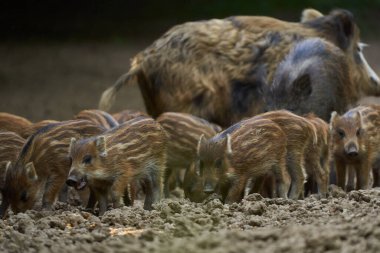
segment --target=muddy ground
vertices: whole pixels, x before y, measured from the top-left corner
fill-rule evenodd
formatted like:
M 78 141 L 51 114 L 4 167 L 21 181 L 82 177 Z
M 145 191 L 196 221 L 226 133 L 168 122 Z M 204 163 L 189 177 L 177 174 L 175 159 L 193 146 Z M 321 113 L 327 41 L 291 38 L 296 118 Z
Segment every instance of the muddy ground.
M 140 205 L 111 210 L 100 218 L 68 204 L 58 203 L 55 211 L 30 211 L 11 216 L 0 223 L 0 252 L 159 252 L 303 252 L 380 252 L 380 190 L 354 191 L 347 194 L 336 187 L 330 187 L 330 197 L 320 200 L 313 196 L 298 201 L 282 199 L 264 199 L 258 194 L 248 195 L 240 204 L 224 205 L 217 199 L 211 198 L 201 204 L 192 203 L 183 199 L 166 199 L 155 205 L 155 211 L 144 211 Z
M 249 195 L 241 204 L 223 205 L 219 200 L 211 198 L 201 205 L 177 198 L 165 200 L 155 206 L 155 210 L 150 212 L 142 210 L 140 201 L 135 207 L 127 207 L 108 211 L 103 217 L 99 218 L 87 212 L 82 208 L 58 202 L 55 211 L 30 211 L 16 215 L 11 214 L 7 219 L 0 221 L 0 252 L 222 252 L 376 252 L 380 252 L 380 189 L 364 191 L 355 191 L 347 194 L 332 186 L 328 199 L 319 200 L 314 196 L 298 201 L 279 199 L 263 199 L 258 195 Z M 48 44 L 36 43 L 12 44 L 0 43 L 0 110 L 21 115 L 35 121 L 45 119 L 68 120 L 81 109 L 96 108 L 101 92 L 115 81 L 120 75 L 128 70 L 129 58 L 147 45 L 147 41 L 126 41 L 122 43 L 84 43 Z M 125 108 L 144 110 L 142 99 L 136 86 L 120 92 L 114 112 Z M 365 50 L 368 59 L 376 72 L 380 73 L 380 42 L 369 42 L 373 46 Z

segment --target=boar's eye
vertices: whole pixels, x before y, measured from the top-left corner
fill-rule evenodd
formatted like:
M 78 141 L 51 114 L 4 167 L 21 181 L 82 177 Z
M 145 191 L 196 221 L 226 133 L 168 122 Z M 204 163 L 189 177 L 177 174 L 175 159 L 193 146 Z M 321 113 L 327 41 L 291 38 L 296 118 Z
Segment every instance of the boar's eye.
M 20 200 L 24 202 L 27 202 L 28 198 L 27 197 L 27 192 L 26 191 L 22 191 L 21 195 L 20 196 Z
M 92 156 L 90 155 L 85 155 L 83 158 L 82 163 L 86 164 L 90 164 L 92 160 Z
M 359 137 L 362 133 L 362 129 L 360 128 L 358 128 L 356 132 L 356 135 Z
M 338 128 L 337 132 L 339 136 L 339 137 L 343 139 L 345 136 L 345 132 L 343 130 L 339 129 Z

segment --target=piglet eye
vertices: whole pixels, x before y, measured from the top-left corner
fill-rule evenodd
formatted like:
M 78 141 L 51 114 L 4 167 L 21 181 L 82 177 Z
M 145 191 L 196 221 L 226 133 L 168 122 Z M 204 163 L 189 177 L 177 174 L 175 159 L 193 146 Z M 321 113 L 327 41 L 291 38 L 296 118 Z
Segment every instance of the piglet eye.
M 358 129 L 357 130 L 356 135 L 359 137 L 362 133 L 362 129 L 360 128 Z
M 85 155 L 83 158 L 82 163 L 86 164 L 90 164 L 92 160 L 92 156 L 90 155 Z
M 343 130 L 339 129 L 338 128 L 337 132 L 340 138 L 344 138 L 345 136 L 345 132 Z
M 27 196 L 27 192 L 25 191 L 23 191 L 20 196 L 20 200 L 24 202 L 27 202 L 27 198 L 28 200 Z

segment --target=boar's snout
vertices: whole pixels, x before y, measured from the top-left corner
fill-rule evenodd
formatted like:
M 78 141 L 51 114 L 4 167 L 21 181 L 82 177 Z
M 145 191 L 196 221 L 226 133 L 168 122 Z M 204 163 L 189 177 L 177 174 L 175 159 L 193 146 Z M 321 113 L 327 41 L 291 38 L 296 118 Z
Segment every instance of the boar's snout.
M 69 176 L 67 180 L 66 179 L 66 184 L 69 186 L 74 187 L 78 184 L 79 180 L 74 176 Z
M 208 182 L 206 181 L 203 189 L 204 193 L 209 194 L 211 194 L 215 192 L 215 188 L 214 184 L 211 183 L 213 182 Z
M 352 143 L 350 144 L 349 144 L 345 151 L 348 156 L 353 158 L 354 157 L 358 156 L 359 152 L 358 154 L 358 149 L 356 145 Z
M 77 190 L 81 190 L 84 189 L 87 184 L 87 181 L 85 177 L 79 177 L 76 175 L 69 175 L 69 176 L 66 181 L 66 184 L 69 186 L 73 187 Z

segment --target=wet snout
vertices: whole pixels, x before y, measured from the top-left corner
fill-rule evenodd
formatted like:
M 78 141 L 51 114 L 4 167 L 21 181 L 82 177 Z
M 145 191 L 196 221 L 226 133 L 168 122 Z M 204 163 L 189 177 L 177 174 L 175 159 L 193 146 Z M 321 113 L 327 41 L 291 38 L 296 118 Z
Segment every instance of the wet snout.
M 212 181 L 208 180 L 206 180 L 204 186 L 203 190 L 205 194 L 206 193 L 207 194 L 211 194 L 215 192 L 215 188 L 216 188 L 214 183 Z
M 71 176 L 70 176 L 67 178 L 66 183 L 68 186 L 75 187 L 77 185 L 79 181 L 77 177 L 73 175 Z
M 359 151 L 357 145 L 354 143 L 350 143 L 345 147 L 345 151 L 346 155 L 352 158 L 357 157 L 359 153 Z
M 80 173 L 75 173 L 73 170 L 69 175 L 66 181 L 66 184 L 69 186 L 73 187 L 78 190 L 80 190 L 84 189 L 87 184 L 87 181 L 85 176 L 78 174 Z

